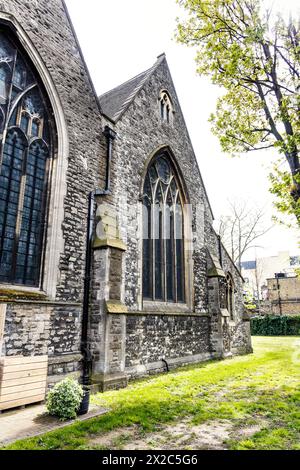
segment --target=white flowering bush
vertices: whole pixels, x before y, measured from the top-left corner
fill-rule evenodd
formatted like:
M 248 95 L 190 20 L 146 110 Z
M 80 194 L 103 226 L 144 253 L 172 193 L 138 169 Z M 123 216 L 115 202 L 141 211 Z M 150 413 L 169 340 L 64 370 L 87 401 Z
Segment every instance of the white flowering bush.
M 83 395 L 83 389 L 81 385 L 75 380 L 71 378 L 66 378 L 60 382 L 55 385 L 47 394 L 46 403 L 47 409 L 50 415 L 54 415 L 58 417 L 62 421 L 69 419 L 75 418 L 81 402 Z

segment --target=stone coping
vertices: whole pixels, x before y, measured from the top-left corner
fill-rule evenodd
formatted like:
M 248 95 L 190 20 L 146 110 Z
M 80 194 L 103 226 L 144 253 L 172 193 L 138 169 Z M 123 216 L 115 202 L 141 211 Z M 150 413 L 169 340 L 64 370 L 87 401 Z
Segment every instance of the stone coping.
M 23 304 L 34 305 L 55 306 L 59 306 L 66 307 L 64 306 L 77 307 L 82 307 L 82 302 L 76 302 L 60 301 L 46 300 L 42 300 L 30 299 L 32 300 L 25 299 L 3 298 L 2 299 L 0 295 L 0 303 L 9 304 Z
M 75 353 L 65 353 L 67 354 L 58 355 L 48 356 L 48 364 L 51 365 L 65 363 L 72 362 L 81 361 L 83 356 L 81 356 L 83 355 L 79 352 Z
M 114 315 L 118 314 L 138 316 L 169 316 L 196 317 L 208 317 L 212 316 L 208 313 L 198 313 L 186 311 L 181 312 L 161 311 L 157 311 L 154 310 L 150 311 L 128 311 L 110 312 L 107 313 Z
M 121 251 L 125 251 L 127 250 L 127 246 L 126 245 L 122 240 L 118 239 L 107 239 L 109 238 L 104 239 L 100 239 L 96 238 L 94 241 L 93 246 L 93 250 L 98 249 L 113 248 L 117 249 Z

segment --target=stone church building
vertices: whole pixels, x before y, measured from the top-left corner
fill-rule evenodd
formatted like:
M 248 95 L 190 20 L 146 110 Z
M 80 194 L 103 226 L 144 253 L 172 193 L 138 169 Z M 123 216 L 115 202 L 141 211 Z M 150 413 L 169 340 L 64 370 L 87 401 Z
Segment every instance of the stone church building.
M 38 364 L 41 356 L 47 360 L 47 384 L 51 385 L 69 373 L 100 390 L 125 386 L 130 378 L 167 370 L 185 364 L 251 352 L 249 321 L 243 311 L 243 280 L 212 227 L 213 216 L 165 56 L 161 54 L 151 68 L 101 96 L 97 97 L 65 5 L 62 0 L 0 0 L 0 130 L 1 144 L 0 167 L 0 364 L 11 358 L 11 365 L 21 359 Z

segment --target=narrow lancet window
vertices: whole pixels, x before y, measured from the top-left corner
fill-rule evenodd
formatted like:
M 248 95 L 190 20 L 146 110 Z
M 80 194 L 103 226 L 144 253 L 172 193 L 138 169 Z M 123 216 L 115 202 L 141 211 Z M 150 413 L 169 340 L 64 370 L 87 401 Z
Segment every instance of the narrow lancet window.
M 160 115 L 161 121 L 166 123 L 168 124 L 172 124 L 172 117 L 174 113 L 173 108 L 169 95 L 166 91 L 162 91 L 164 92 L 161 92 L 159 97 Z
M 227 309 L 230 315 L 230 317 L 233 321 L 234 317 L 234 288 L 233 279 L 230 273 L 227 273 L 226 278 L 226 303 Z

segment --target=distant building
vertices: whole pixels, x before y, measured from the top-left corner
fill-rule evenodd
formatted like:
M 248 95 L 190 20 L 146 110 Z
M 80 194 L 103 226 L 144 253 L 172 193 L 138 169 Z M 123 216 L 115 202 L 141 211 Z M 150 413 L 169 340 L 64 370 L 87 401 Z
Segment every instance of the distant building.
M 274 256 L 257 258 L 256 260 L 245 261 L 241 263 L 242 270 L 242 274 L 246 282 L 252 290 L 255 298 L 261 300 L 265 300 L 267 293 L 267 280 L 275 278 L 275 273 L 282 273 L 287 277 L 295 277 L 296 273 L 295 269 L 300 267 L 300 256 L 296 255 L 291 256 L 289 251 L 282 251 Z
M 268 289 L 267 291 L 268 299 L 270 306 L 271 313 L 278 315 L 289 315 L 300 314 L 300 278 L 296 276 L 294 277 L 288 277 L 282 273 L 278 273 L 275 277 L 267 280 L 267 285 Z

